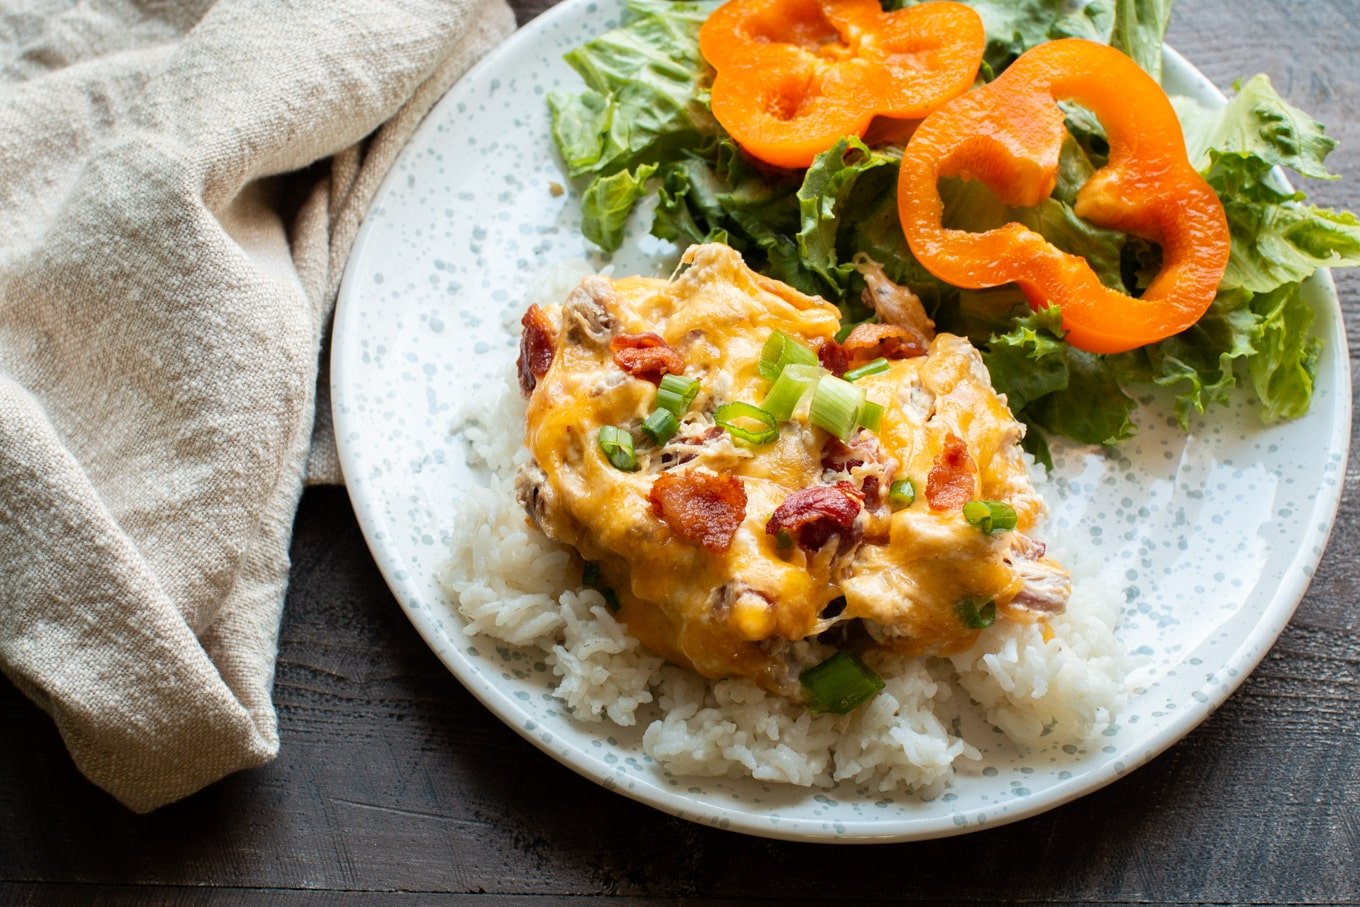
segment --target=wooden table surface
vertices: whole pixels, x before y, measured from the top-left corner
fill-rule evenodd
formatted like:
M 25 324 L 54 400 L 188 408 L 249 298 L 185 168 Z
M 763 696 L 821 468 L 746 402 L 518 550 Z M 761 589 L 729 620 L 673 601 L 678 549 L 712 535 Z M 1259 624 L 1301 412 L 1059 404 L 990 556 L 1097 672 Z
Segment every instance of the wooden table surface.
M 1360 555 L 1360 465 L 1353 456 L 1332 544 L 1298 613 L 1263 664 L 1216 715 L 1152 763 L 1099 792 L 1021 823 L 943 841 L 847 848 L 766 841 L 685 823 L 598 787 L 540 753 L 481 707 L 427 650 L 391 597 L 365 547 L 342 488 L 307 491 L 297 520 L 275 691 L 283 747 L 277 760 L 146 817 L 132 815 L 77 774 L 49 720 L 3 679 L 0 689 L 0 904 L 184 903 L 189 904 L 543 904 L 571 898 L 623 903 L 750 900 L 852 902 L 905 898 L 924 902 L 1009 901 L 1125 903 L 1360 903 L 1360 584 L 1353 569 Z M 1346 181 L 1307 187 L 1321 203 L 1360 210 L 1360 1 L 1180 0 L 1169 40 L 1221 86 L 1264 69 L 1283 95 L 1323 119 L 1343 144 L 1331 160 Z M 1360 326 L 1360 280 L 1346 273 L 1338 278 L 1355 367 Z M 551 2 L 517 3 L 522 23 Z

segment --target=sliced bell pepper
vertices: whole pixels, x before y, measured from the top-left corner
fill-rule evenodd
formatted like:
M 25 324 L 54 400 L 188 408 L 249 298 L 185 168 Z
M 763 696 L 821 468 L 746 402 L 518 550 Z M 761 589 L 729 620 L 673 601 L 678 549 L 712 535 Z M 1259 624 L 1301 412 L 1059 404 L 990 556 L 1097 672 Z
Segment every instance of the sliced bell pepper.
M 1021 56 L 996 80 L 954 100 L 921 122 L 904 152 L 898 183 L 898 206 L 904 234 L 912 253 L 936 278 L 966 289 L 1018 283 L 1035 310 L 1053 303 L 1061 308 L 1068 341 L 1077 348 L 1102 353 L 1125 351 L 1171 336 L 1193 325 L 1213 300 L 1229 259 L 1230 237 L 1221 201 L 1188 161 L 1179 120 L 1162 88 L 1122 52 L 1079 38 L 1042 43 Z M 1074 213 L 1096 225 L 1132 234 L 1161 245 L 1162 268 L 1145 292 L 1137 298 L 1103 286 L 1085 259 L 1058 250 L 1040 235 L 1014 222 L 979 234 L 945 228 L 938 182 L 946 176 L 982 180 L 1008 206 L 1035 206 L 1054 192 L 1065 129 L 1060 100 L 1071 100 L 1091 110 L 1103 123 L 1110 145 L 1109 163 L 1091 176 L 1077 194 Z
M 863 136 L 874 116 L 920 118 L 971 87 L 981 61 L 986 36 L 978 14 L 962 4 L 937 0 L 885 14 L 876 0 L 731 0 L 710 14 L 699 33 L 700 52 L 716 71 L 710 102 L 716 119 L 750 155 L 768 163 L 786 168 L 807 167 L 815 157 L 845 135 Z

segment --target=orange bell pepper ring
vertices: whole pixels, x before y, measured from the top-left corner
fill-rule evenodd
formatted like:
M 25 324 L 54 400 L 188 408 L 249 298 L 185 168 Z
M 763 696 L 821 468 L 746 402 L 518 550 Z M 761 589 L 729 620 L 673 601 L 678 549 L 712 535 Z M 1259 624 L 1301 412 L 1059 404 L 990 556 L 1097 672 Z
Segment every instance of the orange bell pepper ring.
M 730 0 L 711 14 L 698 33 L 701 53 L 717 72 L 711 90 L 711 108 L 716 119 L 745 151 L 764 162 L 786 168 L 803 167 L 845 135 L 863 135 L 875 115 L 918 119 L 970 88 L 982 60 L 986 38 L 980 17 L 969 6 L 938 0 L 884 14 L 877 0 Z
M 1221 201 L 1188 161 L 1179 120 L 1161 87 L 1124 53 L 1080 38 L 1041 44 L 1022 55 L 996 80 L 954 100 L 922 122 L 905 148 L 899 176 L 898 207 L 905 238 L 915 258 L 938 279 L 965 289 L 1017 283 L 1034 309 L 1051 304 L 1060 306 L 1069 344 L 1097 354 L 1125 351 L 1166 338 L 1193 325 L 1212 302 L 1229 260 L 1230 234 Z M 979 178 L 1010 206 L 1033 206 L 1050 196 L 1056 184 L 1060 150 L 1066 133 L 1058 100 L 1071 100 L 1093 111 L 1106 129 L 1110 147 L 1108 164 L 1093 174 L 1077 193 L 1074 213 L 1094 224 L 1139 236 L 1162 247 L 1162 268 L 1142 296 L 1136 298 L 1104 286 L 1084 259 L 1058 250 L 1038 234 L 1014 222 L 979 234 L 945 228 L 938 184 L 941 177 Z

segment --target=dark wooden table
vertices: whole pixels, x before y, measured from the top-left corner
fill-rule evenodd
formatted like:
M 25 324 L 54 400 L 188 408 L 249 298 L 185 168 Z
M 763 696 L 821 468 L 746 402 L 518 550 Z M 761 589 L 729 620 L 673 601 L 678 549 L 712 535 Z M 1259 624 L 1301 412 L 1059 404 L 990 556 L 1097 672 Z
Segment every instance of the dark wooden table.
M 308 491 L 297 518 L 275 693 L 283 740 L 279 759 L 146 817 L 134 816 L 78 776 L 48 718 L 0 679 L 0 904 L 184 903 L 189 904 L 542 904 L 572 897 L 614 902 L 751 900 L 849 902 L 879 900 L 1140 903 L 1360 903 L 1360 579 L 1360 465 L 1353 457 L 1335 534 L 1311 589 L 1272 653 L 1221 710 L 1163 756 L 1114 785 L 1037 818 L 960 838 L 916 844 L 846 848 L 765 841 L 688 824 L 613 794 L 563 768 L 502 725 L 451 677 L 410 627 L 372 564 L 342 488 Z M 1360 210 L 1360 1 L 1181 0 L 1169 40 L 1221 85 L 1263 69 L 1284 95 L 1323 119 L 1344 144 L 1332 161 L 1347 181 L 1308 187 L 1322 203 Z M 1360 336 L 1360 279 L 1343 274 L 1338 281 L 1352 339 Z M 530 0 L 518 6 L 522 23 L 549 3 Z

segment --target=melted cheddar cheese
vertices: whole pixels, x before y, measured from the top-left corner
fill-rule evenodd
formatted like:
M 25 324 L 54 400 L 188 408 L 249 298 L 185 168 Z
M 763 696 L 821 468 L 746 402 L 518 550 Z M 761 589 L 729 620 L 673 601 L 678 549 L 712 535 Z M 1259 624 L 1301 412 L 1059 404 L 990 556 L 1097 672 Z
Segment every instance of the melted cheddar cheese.
M 564 303 L 545 312 L 557 331 L 552 363 L 531 392 L 525 442 L 534 459 L 521 474 L 521 498 L 543 530 L 596 563 L 622 605 L 618 616 L 649 650 L 709 677 L 750 677 L 770 689 L 797 696 L 797 672 L 829 650 L 814 641 L 834 625 L 860 620 L 873 644 L 909 654 L 950 652 L 968 646 L 978 634 L 960 621 L 957 606 L 965 597 L 993 600 L 1004 618 L 1027 620 L 1042 616 L 1020 596 L 1036 571 L 1055 584 L 1063 600 L 1066 574 L 1025 537 L 1043 508 L 1030 485 L 1018 442 L 1023 432 L 990 383 L 979 355 L 964 339 L 942 334 L 930 343 L 928 356 L 891 361 L 888 371 L 859 380 L 869 399 L 886 407 L 876 438 L 865 442 L 872 455 L 831 477 L 825 460 L 832 438 L 809 423 L 805 403 L 769 445 L 746 446 L 714 427 L 713 411 L 729 400 L 760 404 L 771 385 L 757 369 L 763 344 L 775 329 L 811 345 L 831 340 L 841 325 L 836 307 L 753 272 L 725 245 L 691 247 L 683 270 L 671 280 L 589 278 Z M 910 477 L 918 492 L 914 505 L 893 513 L 884 503 L 861 512 L 853 539 L 837 536 L 813 551 L 786 544 L 766 530 L 772 514 L 794 492 L 838 480 L 886 482 Z M 656 513 L 648 495 L 660 472 L 688 470 L 738 477 L 746 495 L 745 513 L 726 551 L 715 551 L 679 537 Z M 645 441 L 638 427 L 655 406 L 656 384 L 623 371 L 611 355 L 610 337 L 655 332 L 684 359 L 684 376 L 699 380 L 700 391 L 674 438 L 660 447 Z M 1010 502 L 1019 516 L 1016 531 L 987 536 L 955 510 L 933 511 L 923 495 L 929 474 L 950 435 L 963 440 L 975 465 L 973 498 Z M 638 470 L 625 472 L 612 465 L 596 442 L 601 426 L 629 428 L 637 442 Z M 1022 566 L 1016 549 L 1028 545 Z

